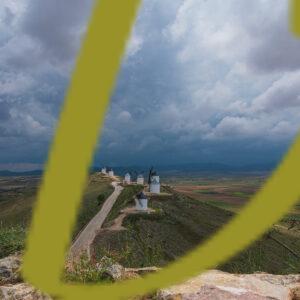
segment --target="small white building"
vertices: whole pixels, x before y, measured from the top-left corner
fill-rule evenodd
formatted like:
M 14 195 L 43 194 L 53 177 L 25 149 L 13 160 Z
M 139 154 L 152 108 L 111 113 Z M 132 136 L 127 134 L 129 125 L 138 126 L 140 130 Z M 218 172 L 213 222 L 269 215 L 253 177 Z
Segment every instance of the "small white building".
M 126 184 L 130 184 L 131 182 L 131 177 L 129 173 L 126 173 L 124 179 L 124 183 Z
M 152 193 L 159 194 L 160 192 L 160 181 L 159 176 L 155 175 L 153 176 L 151 176 L 149 189 L 150 193 Z
M 141 174 L 137 176 L 137 184 L 142 185 L 144 185 L 144 178 L 142 174 Z
M 112 177 L 114 176 L 114 173 L 112 169 L 109 169 L 108 174 L 111 178 Z
M 106 168 L 105 167 L 101 169 L 101 173 L 103 174 L 107 174 Z
M 136 210 L 140 211 L 144 211 L 148 210 L 148 200 L 146 196 L 143 192 L 139 192 L 141 193 L 137 194 L 135 199 L 136 205 Z

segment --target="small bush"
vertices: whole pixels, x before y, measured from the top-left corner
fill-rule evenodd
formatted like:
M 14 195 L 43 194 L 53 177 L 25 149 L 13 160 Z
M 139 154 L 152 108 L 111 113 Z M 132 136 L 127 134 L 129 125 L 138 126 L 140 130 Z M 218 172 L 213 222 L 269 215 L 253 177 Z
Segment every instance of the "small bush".
M 0 227 L 0 258 L 2 258 L 8 256 L 24 249 L 25 237 L 25 230 L 22 226 L 18 226 L 16 227 L 9 227 L 11 228 Z
M 98 206 L 102 206 L 102 205 L 106 199 L 106 195 L 104 194 L 100 194 L 97 198 L 97 202 Z
M 108 277 L 105 274 L 106 269 L 105 266 L 102 268 L 97 267 L 97 266 L 89 261 L 88 257 L 83 255 L 80 259 L 79 262 L 73 264 L 73 269 L 71 270 L 66 269 L 64 273 L 63 278 L 65 282 L 87 283 L 93 283 L 106 281 L 110 281 Z

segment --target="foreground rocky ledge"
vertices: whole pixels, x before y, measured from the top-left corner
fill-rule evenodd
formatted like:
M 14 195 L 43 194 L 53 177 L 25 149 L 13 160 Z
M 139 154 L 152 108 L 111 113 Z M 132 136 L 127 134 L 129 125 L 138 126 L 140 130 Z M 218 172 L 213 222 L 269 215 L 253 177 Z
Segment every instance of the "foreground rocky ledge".
M 231 274 L 219 271 L 213 270 L 204 273 L 185 282 L 185 283 L 161 290 L 152 299 L 167 300 L 225 300 L 227 299 L 234 300 L 300 300 L 300 275 L 273 275 L 265 273 L 260 273 L 241 275 Z M 21 282 L 20 274 L 19 276 L 21 260 L 19 256 L 11 256 L 0 260 L 0 300 L 52 300 L 49 296 L 43 294 L 28 284 Z M 107 270 L 109 274 L 115 281 L 138 277 L 147 273 L 156 271 L 160 269 L 154 267 L 137 269 L 127 269 L 117 264 L 112 264 Z M 151 299 L 151 297 L 145 297 L 142 299 Z
M 210 299 L 217 300 L 224 300 L 228 299 L 233 300 L 265 300 L 269 299 L 288 300 L 300 300 L 300 275 L 272 275 L 265 273 L 259 273 L 243 275 L 238 275 L 212 270 L 193 278 L 182 284 L 158 291 L 158 299 L 163 300 L 195 300 L 193 299 L 206 300 Z

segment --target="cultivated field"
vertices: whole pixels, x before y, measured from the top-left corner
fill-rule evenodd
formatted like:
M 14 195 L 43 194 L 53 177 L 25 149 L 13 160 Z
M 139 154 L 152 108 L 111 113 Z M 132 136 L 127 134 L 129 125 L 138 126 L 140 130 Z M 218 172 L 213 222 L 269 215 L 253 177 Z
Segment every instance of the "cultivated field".
M 197 200 L 232 211 L 237 211 L 248 202 L 251 197 L 262 185 L 266 179 L 266 175 L 261 175 L 255 174 L 251 176 L 247 174 L 225 175 L 219 174 L 221 175 L 209 175 L 196 177 L 182 177 L 176 178 L 174 177 L 166 178 L 167 183 L 171 185 L 176 191 Z
M 239 173 L 235 174 L 209 174 L 201 175 L 201 174 L 190 176 L 177 176 L 179 177 L 169 176 L 164 179 L 176 191 L 192 198 L 208 204 L 234 212 L 239 212 L 241 208 L 249 202 L 251 198 L 263 185 L 269 175 L 265 173 L 254 173 L 252 174 Z M 287 226 L 297 226 L 300 230 L 300 201 L 295 207 L 290 210 L 289 214 L 284 217 L 281 223 L 286 223 Z

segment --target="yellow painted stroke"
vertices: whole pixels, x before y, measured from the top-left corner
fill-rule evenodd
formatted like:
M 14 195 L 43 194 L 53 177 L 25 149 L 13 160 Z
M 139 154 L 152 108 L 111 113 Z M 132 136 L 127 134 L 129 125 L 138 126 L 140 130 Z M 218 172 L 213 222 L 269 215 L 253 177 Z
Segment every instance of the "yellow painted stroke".
M 58 286 L 66 250 L 69 244 L 72 230 L 92 159 L 99 132 L 103 122 L 111 94 L 114 87 L 120 64 L 129 34 L 141 0 L 96 0 L 91 19 L 87 32 L 72 78 L 54 140 L 35 212 L 28 242 L 28 248 L 24 263 L 24 274 L 29 281 L 46 290 L 53 291 Z
M 82 194 L 96 143 L 99 129 L 102 124 L 129 33 L 139 6 L 140 0 L 97 0 L 72 79 L 54 141 L 33 219 L 24 260 L 23 272 L 26 280 L 42 290 L 65 299 L 126 299 L 130 296 L 140 294 L 179 282 L 204 270 L 215 266 L 225 261 L 249 245 L 285 214 L 300 197 L 299 173 L 300 167 L 300 137 L 297 138 L 280 166 L 260 191 L 240 214 L 209 240 L 186 256 L 156 274 L 150 275 L 145 278 L 111 285 L 66 285 L 60 281 L 66 252 Z M 291 19 L 291 28 L 295 34 L 300 34 L 299 21 L 299 0 L 293 0 L 292 4 Z

